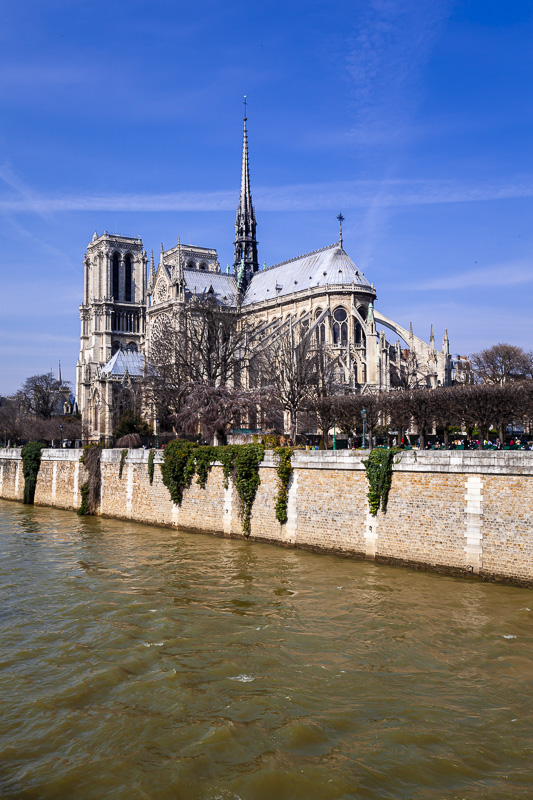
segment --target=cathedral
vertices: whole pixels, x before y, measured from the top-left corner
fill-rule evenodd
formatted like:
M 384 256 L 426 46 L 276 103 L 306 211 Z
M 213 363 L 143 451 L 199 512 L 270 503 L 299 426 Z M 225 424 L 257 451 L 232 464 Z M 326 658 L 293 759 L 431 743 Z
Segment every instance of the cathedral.
M 240 195 L 236 215 L 233 272 L 222 273 L 215 249 L 179 243 L 167 251 L 162 247 L 157 268 L 152 253 L 149 266 L 142 239 L 95 232 L 84 257 L 84 295 L 80 309 L 81 331 L 76 396 L 88 439 L 110 441 L 116 421 L 117 390 L 133 385 L 143 376 L 151 342 L 171 326 L 175 328 L 182 307 L 193 298 L 208 297 L 235 309 L 257 333 L 256 342 L 283 335 L 290 330 L 308 334 L 333 353 L 340 368 L 340 381 L 345 391 L 376 392 L 404 386 L 443 386 L 452 383 L 452 362 L 446 330 L 440 350 L 436 348 L 432 327 L 428 343 L 384 315 L 375 308 L 376 291 L 344 249 L 342 233 L 343 214 L 339 214 L 339 239 L 330 245 L 268 267 L 259 268 L 255 216 L 250 184 L 246 114 L 244 120 Z M 384 328 L 396 336 L 394 343 L 387 341 Z

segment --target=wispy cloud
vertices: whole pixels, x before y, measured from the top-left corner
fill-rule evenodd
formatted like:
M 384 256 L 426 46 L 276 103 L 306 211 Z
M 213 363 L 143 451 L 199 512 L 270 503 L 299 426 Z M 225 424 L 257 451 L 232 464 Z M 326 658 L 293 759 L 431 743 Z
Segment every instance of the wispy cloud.
M 449 290 L 473 287 L 494 287 L 503 285 L 508 286 L 533 283 L 533 259 L 496 264 L 485 267 L 480 267 L 460 273 L 450 275 L 411 286 L 410 290 L 416 289 L 425 291 L 430 290 Z
M 356 120 L 351 137 L 360 144 L 372 145 L 393 141 L 407 141 L 410 137 L 412 115 L 422 95 L 422 72 L 433 47 L 444 25 L 450 5 L 449 0 L 438 0 L 425 4 L 423 10 L 418 0 L 368 0 L 357 18 L 357 31 L 346 40 L 347 47 L 346 68 L 352 84 L 351 95 Z
M 257 187 L 254 191 L 255 204 L 263 211 L 316 211 L 343 208 L 388 208 L 423 205 L 480 202 L 533 197 L 533 176 L 525 176 L 515 180 L 503 183 L 464 183 L 451 181 L 386 179 L 381 181 L 326 182 L 270 187 Z M 188 191 L 148 194 L 88 194 L 44 195 L 12 183 L 18 194 L 0 198 L 0 212 L 32 212 L 42 215 L 58 212 L 81 211 L 123 211 L 136 212 L 187 211 L 233 211 L 236 203 L 236 189 L 206 192 Z

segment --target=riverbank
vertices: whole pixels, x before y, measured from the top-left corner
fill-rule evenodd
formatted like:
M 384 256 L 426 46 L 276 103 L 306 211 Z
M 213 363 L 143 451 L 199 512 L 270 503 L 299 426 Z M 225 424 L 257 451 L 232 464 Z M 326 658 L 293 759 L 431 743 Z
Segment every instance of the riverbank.
M 261 482 L 252 511 L 250 539 L 260 541 L 458 575 L 476 575 L 484 579 L 533 586 L 533 452 L 521 451 L 405 451 L 394 466 L 387 513 L 369 514 L 367 498 L 368 485 L 360 451 L 295 451 L 292 461 L 293 471 L 289 488 L 287 522 L 283 525 L 276 520 L 277 474 L 272 452 L 268 451 L 259 469 Z M 174 505 L 161 478 L 162 453 L 156 453 L 153 483 L 149 479 L 148 450 L 129 450 L 121 469 L 121 450 L 103 450 L 101 466 L 102 477 L 99 515 L 231 537 L 243 536 L 238 497 L 232 484 L 225 490 L 221 466 L 213 466 L 204 489 L 194 483 L 185 492 L 182 506 Z M 36 488 L 35 504 L 77 510 L 81 502 L 81 487 L 86 478 L 79 450 L 44 450 Z M 24 486 L 20 449 L 0 450 L 0 498 L 22 501 Z

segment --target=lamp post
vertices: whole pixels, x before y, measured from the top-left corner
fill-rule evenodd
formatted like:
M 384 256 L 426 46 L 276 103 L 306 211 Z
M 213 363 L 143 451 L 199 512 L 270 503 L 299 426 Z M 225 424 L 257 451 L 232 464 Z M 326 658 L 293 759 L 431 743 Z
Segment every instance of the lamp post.
M 60 446 L 62 449 L 63 445 L 63 425 L 61 424 L 59 425 L 60 431 Z
M 156 446 L 158 450 L 159 448 L 159 419 L 156 419 L 156 433 L 157 441 Z
M 362 419 L 363 425 L 362 448 L 365 449 L 366 437 L 366 415 L 367 413 L 366 408 L 363 408 L 361 412 Z

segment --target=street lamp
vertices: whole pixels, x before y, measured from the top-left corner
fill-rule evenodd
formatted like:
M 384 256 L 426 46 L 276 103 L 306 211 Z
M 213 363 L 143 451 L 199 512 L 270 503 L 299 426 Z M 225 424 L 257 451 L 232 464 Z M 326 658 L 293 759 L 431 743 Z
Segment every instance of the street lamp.
M 159 419 L 156 419 L 156 430 L 157 443 L 156 445 L 158 450 L 159 448 Z
M 367 413 L 366 408 L 363 408 L 361 412 L 362 419 L 363 425 L 362 448 L 365 449 L 366 437 L 366 415 Z
M 63 445 L 63 425 L 61 424 L 59 425 L 60 431 L 60 446 L 62 449 Z

